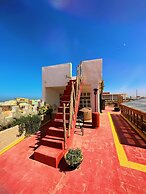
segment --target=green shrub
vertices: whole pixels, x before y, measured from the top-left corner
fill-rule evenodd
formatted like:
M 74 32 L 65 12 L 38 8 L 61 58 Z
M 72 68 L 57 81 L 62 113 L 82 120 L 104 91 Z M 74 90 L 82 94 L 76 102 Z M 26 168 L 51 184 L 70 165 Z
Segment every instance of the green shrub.
M 39 107 L 38 112 L 39 115 L 44 115 L 48 113 L 52 113 L 53 110 L 51 106 L 49 105 L 46 105 Z
M 70 166 L 70 167 L 75 168 L 79 166 L 83 159 L 83 155 L 81 149 L 77 148 L 75 149 L 69 149 L 66 155 L 65 156 L 66 163 Z
M 25 136 L 30 136 L 28 135 L 34 134 L 39 130 L 41 122 L 41 120 L 40 116 L 36 115 L 30 115 L 26 116 L 22 116 L 19 118 L 15 120 L 15 124 L 19 125 L 19 135 L 22 135 L 25 131 Z

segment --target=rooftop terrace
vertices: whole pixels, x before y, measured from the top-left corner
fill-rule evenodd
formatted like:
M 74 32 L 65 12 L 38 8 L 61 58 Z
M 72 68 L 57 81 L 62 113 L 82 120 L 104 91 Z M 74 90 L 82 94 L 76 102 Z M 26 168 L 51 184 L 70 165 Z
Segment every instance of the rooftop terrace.
M 79 169 L 70 171 L 62 160 L 58 169 L 48 166 L 33 160 L 32 154 L 34 153 L 35 145 L 37 142 L 37 136 L 32 136 L 24 140 L 0 156 L 0 193 L 9 194 L 17 193 L 26 194 L 36 193 L 35 194 L 45 193 L 58 194 L 66 193 L 72 194 L 91 193 L 95 194 L 100 193 L 104 194 L 109 193 L 127 194 L 139 193 L 143 194 L 146 193 L 145 185 L 146 183 L 146 144 L 119 114 L 114 112 L 109 108 L 107 107 L 100 116 L 101 120 L 101 125 L 99 128 L 93 129 L 89 123 L 84 126 L 84 136 L 81 135 L 81 131 L 77 128 L 74 137 L 73 147 L 79 147 L 83 150 L 84 159 Z

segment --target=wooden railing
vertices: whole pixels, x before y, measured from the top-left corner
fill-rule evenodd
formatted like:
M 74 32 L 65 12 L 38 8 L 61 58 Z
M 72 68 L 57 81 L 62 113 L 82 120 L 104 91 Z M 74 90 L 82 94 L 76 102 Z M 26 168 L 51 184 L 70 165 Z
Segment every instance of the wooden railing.
M 72 125 L 73 117 L 75 112 L 76 104 L 77 100 L 78 102 L 78 98 L 80 87 L 80 85 L 82 80 L 81 77 L 82 79 L 81 70 L 81 63 L 77 68 L 77 73 L 76 82 L 72 81 L 72 83 L 71 88 L 72 86 L 70 100 L 69 104 L 63 104 L 63 120 L 64 136 L 64 149 L 66 149 L 66 145 L 67 137 L 70 137 L 71 133 Z M 68 135 L 66 132 L 66 108 L 69 107 L 69 120 L 68 131 Z
M 64 102 L 63 104 L 63 121 L 64 135 L 64 149 L 66 149 L 66 137 L 67 139 L 66 134 L 66 106 Z
M 70 100 L 69 111 L 69 116 L 70 114 L 69 119 L 69 124 L 68 133 L 68 137 L 70 137 L 70 131 L 72 127 L 72 121 L 75 109 L 75 101 L 76 103 L 75 94 L 74 84 L 72 81 L 72 87 Z
M 121 108 L 121 112 L 122 116 L 123 116 L 133 125 L 138 129 L 146 136 L 146 113 L 142 111 L 134 109 L 135 108 L 128 107 L 122 104 L 120 106 Z

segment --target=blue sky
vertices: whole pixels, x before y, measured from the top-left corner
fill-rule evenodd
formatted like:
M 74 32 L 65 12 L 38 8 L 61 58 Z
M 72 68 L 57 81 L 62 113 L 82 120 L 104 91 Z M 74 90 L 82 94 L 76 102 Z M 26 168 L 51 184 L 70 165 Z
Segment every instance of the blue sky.
M 139 95 L 146 95 L 146 7 L 146 0 L 109 0 L 32 0 L 0 0 L 0 68 L 1 72 L 0 81 L 0 98 L 27 97 L 41 97 L 42 94 L 41 67 L 56 64 L 71 62 L 73 63 L 73 72 L 75 73 L 76 66 L 83 60 L 101 58 L 103 59 L 103 78 L 105 82 L 105 90 L 113 92 L 125 92 L 131 95 L 135 95 L 137 89 Z

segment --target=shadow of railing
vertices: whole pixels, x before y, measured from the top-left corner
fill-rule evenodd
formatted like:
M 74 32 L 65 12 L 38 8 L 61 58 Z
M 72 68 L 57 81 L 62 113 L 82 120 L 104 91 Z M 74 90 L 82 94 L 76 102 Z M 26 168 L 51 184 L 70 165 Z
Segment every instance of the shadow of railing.
M 88 122 L 90 121 L 84 121 L 84 125 L 83 126 L 84 128 L 88 128 L 92 129 L 92 121 Z
M 138 147 L 142 148 L 146 148 L 146 143 L 132 127 L 118 114 L 111 114 L 112 119 L 118 136 L 120 143 L 126 145 Z
M 52 120 L 48 120 L 48 122 L 42 125 L 39 130 L 35 135 L 35 139 L 36 141 L 34 145 L 33 146 L 29 146 L 29 148 L 33 150 L 33 153 L 41 144 L 41 139 L 46 135 L 46 131 L 52 124 Z M 34 153 L 28 158 L 33 159 L 34 159 Z

